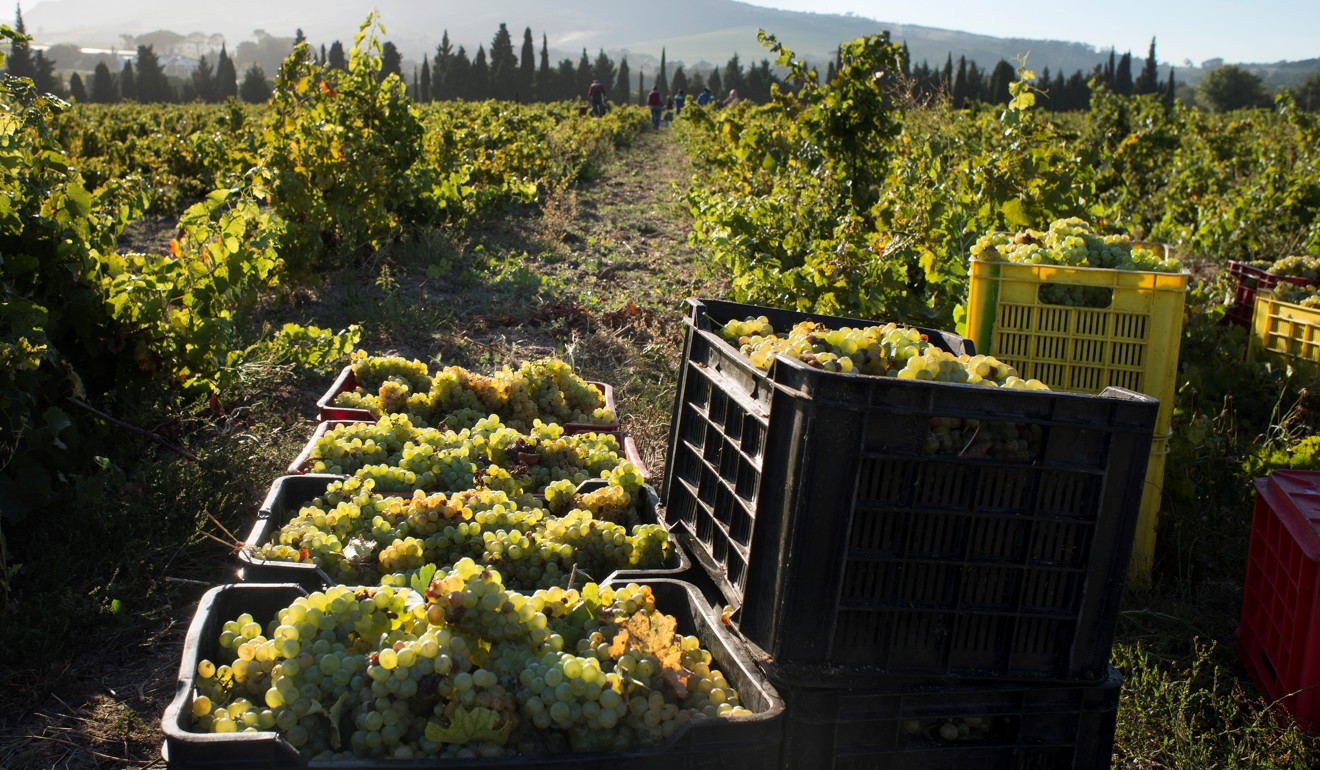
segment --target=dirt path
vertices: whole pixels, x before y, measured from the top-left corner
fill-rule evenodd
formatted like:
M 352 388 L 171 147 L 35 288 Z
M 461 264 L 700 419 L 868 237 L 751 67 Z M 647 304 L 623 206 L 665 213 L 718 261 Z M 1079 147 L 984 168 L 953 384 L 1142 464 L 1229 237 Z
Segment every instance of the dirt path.
M 551 193 L 540 212 L 513 212 L 457 243 L 425 242 L 412 254 L 387 255 L 371 268 L 327 276 L 322 286 L 295 292 L 271 311 L 269 320 L 341 328 L 352 322 L 365 325 L 364 347 L 374 352 L 396 351 L 482 369 L 546 354 L 569 358 L 584 376 L 613 384 L 624 428 L 636 439 L 655 485 L 660 483 L 682 338 L 683 298 L 723 291 L 703 273 L 687 243 L 690 222 L 679 197 L 690 171 L 682 146 L 669 130 L 649 132 L 604 161 L 595 178 Z M 200 566 L 186 577 L 171 606 L 138 624 L 126 624 L 114 637 L 86 641 L 79 654 L 42 670 L 12 661 L 0 671 L 0 769 L 162 768 L 160 719 L 173 694 L 187 623 L 205 586 L 232 580 L 232 555 L 192 545 L 186 552 Z M 241 429 L 274 440 L 270 424 L 301 423 L 310 435 L 314 402 L 329 381 L 300 381 L 271 394 Z M 252 506 L 244 506 L 227 525 L 237 532 L 247 532 L 256 503 L 280 468 L 251 468 Z M 435 261 L 468 259 L 482 253 L 497 269 L 468 279 L 427 270 Z M 145 223 L 132 233 L 125 248 L 150 248 L 173 234 L 164 223 Z M 232 435 L 217 435 L 205 453 L 233 453 Z M 280 451 L 306 440 L 285 429 Z

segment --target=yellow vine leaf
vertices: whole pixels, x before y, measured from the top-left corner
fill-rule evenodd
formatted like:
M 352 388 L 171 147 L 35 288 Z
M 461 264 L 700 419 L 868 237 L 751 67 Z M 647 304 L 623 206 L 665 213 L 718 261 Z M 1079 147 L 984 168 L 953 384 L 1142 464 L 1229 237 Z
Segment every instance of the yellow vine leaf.
M 684 667 L 682 661 L 681 638 L 676 632 L 677 622 L 675 618 L 657 611 L 649 611 L 644 608 L 621 622 L 622 627 L 614 639 L 609 651 L 612 658 L 617 659 L 631 652 L 653 657 L 660 665 L 663 680 L 678 698 L 686 698 L 695 674 Z

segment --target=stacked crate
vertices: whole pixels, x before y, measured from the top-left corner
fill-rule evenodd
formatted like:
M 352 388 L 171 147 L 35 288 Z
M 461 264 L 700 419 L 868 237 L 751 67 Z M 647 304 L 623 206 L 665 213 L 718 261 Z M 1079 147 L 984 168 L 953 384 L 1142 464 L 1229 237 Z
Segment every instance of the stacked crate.
M 320 421 L 302 452 L 290 463 L 289 475 L 278 478 L 271 487 L 243 548 L 238 551 L 238 583 L 215 587 L 201 599 L 185 640 L 177 694 L 165 713 L 163 754 L 168 767 L 178 770 L 219 770 L 236 767 L 307 768 L 308 760 L 277 732 L 192 733 L 190 715 L 198 661 L 217 657 L 221 623 L 247 611 L 263 626 L 296 598 L 325 588 L 334 582 L 315 564 L 265 560 L 255 550 L 271 540 L 306 502 L 324 493 L 329 483 L 346 478 L 342 475 L 309 473 L 309 459 L 318 440 L 331 428 L 372 420 L 369 412 L 333 406 L 336 394 L 357 387 L 351 366 L 345 368 L 318 404 Z M 616 586 L 633 579 L 650 585 L 659 610 L 676 617 L 678 634 L 696 636 L 712 656 L 712 666 L 721 670 L 752 715 L 690 721 L 680 726 L 660 746 L 613 754 L 573 754 L 503 759 L 444 759 L 443 767 L 487 770 L 506 767 L 568 770 L 617 768 L 659 770 L 712 767 L 758 769 L 781 764 L 784 704 L 768 679 L 753 663 L 744 640 L 722 623 L 698 588 L 679 579 L 690 574 L 690 563 L 681 545 L 671 541 L 672 554 L 661 568 L 620 572 L 601 581 Z M 612 425 L 566 424 L 565 434 L 602 432 L 616 435 L 626 458 L 645 475 L 645 469 L 632 439 L 620 431 L 617 421 Z M 648 484 L 643 486 L 638 516 L 643 523 L 659 523 L 657 492 Z M 334 764 L 362 770 L 388 770 L 396 761 L 361 759 Z M 590 383 L 603 392 L 608 409 L 615 410 L 612 387 L 602 383 Z M 583 494 L 605 482 L 591 479 L 577 488 Z
M 731 621 L 756 649 L 763 668 L 788 702 L 785 767 L 1107 768 L 1120 680 L 1108 662 L 1158 406 L 1147 396 L 1111 387 L 1097 396 L 990 388 L 825 372 L 784 356 L 763 373 L 714 331 L 728 321 L 764 315 L 778 331 L 810 318 L 833 328 L 876 323 L 788 312 L 712 300 L 691 300 L 664 485 L 667 519 L 711 580 L 714 602 L 732 607 Z M 929 453 L 931 433 L 952 424 L 1028 438 L 1026 455 Z M 951 353 L 973 352 L 966 339 L 926 330 L 928 339 Z
M 1156 397 L 1161 405 L 1155 424 L 1128 579 L 1137 585 L 1149 584 L 1177 382 L 1177 369 L 1189 272 L 1171 273 L 993 262 L 972 259 L 968 308 L 968 334 L 980 352 L 994 356 L 1016 368 L 1024 378 L 1037 378 L 1059 391 L 1097 394 L 1107 387 L 1119 387 Z M 1093 292 L 1104 292 L 1110 301 L 1105 307 L 1075 307 L 1050 304 L 1041 299 L 1041 288 L 1053 285 L 1086 287 Z

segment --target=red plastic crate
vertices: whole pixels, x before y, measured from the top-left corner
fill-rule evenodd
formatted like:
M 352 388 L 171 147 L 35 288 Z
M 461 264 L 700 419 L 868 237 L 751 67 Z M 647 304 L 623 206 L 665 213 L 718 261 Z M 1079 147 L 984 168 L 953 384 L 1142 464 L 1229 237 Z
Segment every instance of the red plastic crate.
M 1279 282 L 1287 282 L 1302 286 L 1309 282 L 1304 278 L 1280 276 L 1272 274 L 1265 270 L 1243 263 L 1230 260 L 1228 264 L 1228 271 L 1238 279 L 1234 304 L 1226 310 L 1223 323 L 1237 325 L 1247 329 L 1252 329 L 1252 320 L 1257 290 L 1272 290 Z
M 375 421 L 376 417 L 367 409 L 334 406 L 334 400 L 341 393 L 355 390 L 358 386 L 353 367 L 345 366 L 329 389 L 317 402 L 318 418 L 321 422 L 334 421 Z M 607 424 L 599 424 L 569 422 L 563 424 L 565 432 L 570 434 L 592 432 L 615 432 L 619 430 L 618 414 L 612 387 L 605 383 L 594 381 L 586 381 L 587 384 L 593 386 L 603 394 L 605 405 L 616 417 L 614 422 Z
M 1257 490 L 1237 647 L 1241 659 L 1256 685 L 1273 700 L 1279 700 L 1306 730 L 1320 733 L 1320 472 L 1278 471 L 1254 483 Z

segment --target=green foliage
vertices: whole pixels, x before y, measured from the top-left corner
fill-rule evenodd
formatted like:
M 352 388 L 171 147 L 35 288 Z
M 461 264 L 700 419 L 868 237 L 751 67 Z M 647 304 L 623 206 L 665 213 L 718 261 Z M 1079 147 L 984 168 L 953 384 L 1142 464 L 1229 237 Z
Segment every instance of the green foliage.
M 1302 732 L 1279 708 L 1267 706 L 1242 688 L 1213 643 L 1195 640 L 1190 658 L 1174 660 L 1142 646 L 1116 645 L 1114 662 L 1124 673 L 1115 743 L 1115 766 L 1198 767 L 1228 770 L 1258 770 L 1262 768 L 1308 770 L 1319 747 L 1317 739 Z
M 400 223 L 399 214 L 414 198 L 410 172 L 421 153 L 422 126 L 398 76 L 376 81 L 381 67 L 378 28 L 374 13 L 361 27 L 350 50 L 347 72 L 337 72 L 316 63 L 306 42 L 300 43 L 282 65 L 264 134 L 265 160 L 273 175 L 272 206 L 288 223 L 288 245 L 295 270 L 312 269 L 328 256 L 377 248 L 392 236 Z
M 1225 65 L 1212 70 L 1203 77 L 1196 89 L 1197 101 L 1209 110 L 1216 112 L 1227 112 L 1243 109 L 1267 107 L 1270 102 L 1270 97 L 1262 79 L 1257 75 L 1237 65 Z
M 276 250 L 283 224 L 271 213 L 262 209 L 250 190 L 215 190 L 206 200 L 189 208 L 178 223 L 182 238 L 171 243 L 171 255 L 132 254 L 104 256 L 102 287 L 112 316 L 131 340 L 131 357 L 145 372 L 168 371 L 184 392 L 199 395 L 222 392 L 231 380 L 230 351 L 237 348 L 245 321 L 261 292 L 275 283 L 281 263 Z

